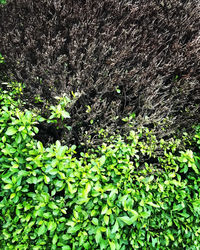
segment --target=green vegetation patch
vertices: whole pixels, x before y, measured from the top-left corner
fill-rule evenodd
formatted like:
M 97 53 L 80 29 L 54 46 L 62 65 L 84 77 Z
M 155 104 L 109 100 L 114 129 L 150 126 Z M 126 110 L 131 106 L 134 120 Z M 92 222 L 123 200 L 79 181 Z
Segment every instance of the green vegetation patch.
M 136 131 L 132 129 L 129 135 L 124 138 L 118 136 L 110 138 L 110 142 L 100 145 L 97 149 L 81 154 L 79 158 L 76 157 L 76 147 L 63 146 L 59 141 L 45 148 L 42 143 L 33 138 L 38 132 L 37 125 L 45 119 L 27 110 L 22 111 L 20 107 L 24 104 L 15 96 L 20 94 L 20 88 L 15 87 L 10 91 L 0 89 L 0 194 L 0 249 L 112 249 L 197 249 L 200 244 L 200 215 L 199 176 L 200 166 L 199 155 L 187 148 L 179 152 L 178 148 L 182 141 L 173 139 L 169 141 L 159 140 L 146 128 L 142 128 Z M 194 138 L 198 150 L 200 143 L 200 131 L 198 127 Z M 160 151 L 160 156 L 154 152 Z
M 6 0 L 0 0 L 0 4 L 6 4 Z

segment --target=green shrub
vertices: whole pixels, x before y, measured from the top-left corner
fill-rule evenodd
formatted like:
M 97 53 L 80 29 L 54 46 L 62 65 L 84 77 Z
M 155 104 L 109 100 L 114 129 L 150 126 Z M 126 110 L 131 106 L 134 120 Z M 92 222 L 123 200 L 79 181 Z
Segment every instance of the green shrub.
M 1 249 L 92 249 L 198 249 L 200 242 L 200 234 L 199 225 L 200 221 L 199 172 L 200 168 L 198 156 L 189 149 L 178 152 L 180 141 L 172 139 L 168 142 L 158 139 L 146 127 L 136 131 L 131 131 L 129 136 L 125 138 L 118 136 L 111 138 L 110 142 L 102 144 L 95 150 L 82 154 L 79 158 L 75 157 L 76 147 L 62 146 L 59 141 L 45 148 L 40 141 L 35 141 L 34 136 L 38 131 L 37 124 L 45 119 L 29 111 L 18 109 L 23 104 L 14 96 L 19 95 L 19 90 L 15 88 L 12 92 L 0 89 L 0 195 L 0 245 Z M 160 156 L 154 152 L 160 151 Z M 199 138 L 198 132 L 195 138 Z
M 0 0 L 0 4 L 6 4 L 6 0 Z

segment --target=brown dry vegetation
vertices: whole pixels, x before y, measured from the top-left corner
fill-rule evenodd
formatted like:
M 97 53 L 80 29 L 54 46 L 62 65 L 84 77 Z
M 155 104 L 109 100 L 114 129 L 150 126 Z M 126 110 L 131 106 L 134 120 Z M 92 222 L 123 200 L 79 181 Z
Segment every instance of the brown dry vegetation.
M 7 64 L 2 70 L 10 79 L 25 82 L 27 87 L 24 96 L 29 102 L 30 107 L 38 107 L 45 116 L 45 102 L 54 103 L 53 96 L 65 93 L 71 96 L 71 92 L 79 92 L 80 96 L 70 109 L 71 119 L 65 122 L 73 127 L 70 133 L 64 130 L 57 131 L 53 128 L 46 125 L 40 127 L 41 133 L 51 134 L 56 134 L 56 139 L 63 138 L 68 142 L 78 144 L 85 141 L 90 136 L 94 139 L 91 141 L 95 144 L 95 132 L 97 128 L 107 128 L 111 131 L 122 130 L 123 126 L 121 118 L 135 112 L 137 116 L 135 124 L 145 124 L 151 127 L 157 122 L 170 116 L 170 125 L 165 133 L 157 126 L 156 128 L 162 137 L 178 129 L 189 128 L 194 124 L 200 122 L 199 106 L 200 102 L 200 86 L 199 82 L 200 56 L 200 7 L 197 0 L 153 0 L 149 1 L 95 0 L 80 0 L 72 1 L 56 0 L 9 0 L 7 5 L 0 8 L 0 43 L 1 53 L 5 56 Z M 34 97 L 39 95 L 46 101 L 42 104 L 34 104 Z M 87 105 L 91 106 L 91 112 L 86 112 Z M 94 120 L 94 124 L 90 125 L 90 120 Z M 117 93 L 116 88 L 122 92 Z

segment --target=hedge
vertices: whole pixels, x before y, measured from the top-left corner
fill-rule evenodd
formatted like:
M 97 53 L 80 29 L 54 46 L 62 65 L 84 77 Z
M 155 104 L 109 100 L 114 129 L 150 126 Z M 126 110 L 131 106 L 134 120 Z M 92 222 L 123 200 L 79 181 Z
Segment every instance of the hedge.
M 63 145 L 59 141 L 46 147 L 34 138 L 38 131 L 37 125 L 45 120 L 32 111 L 28 111 L 18 97 L 22 89 L 16 88 L 7 90 L 0 89 L 0 156 L 0 249 L 110 249 L 198 249 L 200 244 L 200 232 L 199 228 L 200 218 L 200 205 L 199 184 L 200 158 L 198 153 L 194 153 L 185 143 L 184 150 L 179 151 L 180 146 L 185 140 L 173 138 L 169 141 L 159 140 L 147 128 L 133 129 L 127 137 L 117 136 L 111 138 L 97 148 L 84 153 L 80 153 L 80 157 L 76 157 L 76 147 Z M 197 128 L 194 142 L 199 153 L 200 147 L 200 132 Z M 160 156 L 153 152 L 160 151 Z

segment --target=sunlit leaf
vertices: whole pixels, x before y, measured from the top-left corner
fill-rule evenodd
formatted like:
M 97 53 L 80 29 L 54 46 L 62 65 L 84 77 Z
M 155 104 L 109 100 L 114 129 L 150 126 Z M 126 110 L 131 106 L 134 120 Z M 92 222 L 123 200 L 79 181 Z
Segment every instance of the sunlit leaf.
M 46 232 L 46 227 L 44 223 L 43 223 L 38 230 L 38 236 L 42 235 L 43 234 Z
M 12 184 L 8 184 L 3 187 L 5 189 L 10 189 L 14 186 Z
M 55 234 L 52 241 L 52 242 L 54 246 L 57 242 L 58 240 L 58 236 L 59 235 Z
M 108 205 L 106 203 L 103 207 L 101 214 L 102 214 L 102 215 L 107 213 L 108 209 Z
M 9 127 L 6 132 L 6 135 L 10 135 L 9 136 L 13 135 L 17 133 L 17 129 L 13 127 Z
M 112 232 L 113 234 L 117 232 L 119 229 L 119 225 L 117 221 L 117 219 L 113 227 Z
M 99 244 L 102 238 L 102 235 L 100 229 L 97 229 L 95 236 L 96 243 Z
M 94 225 L 98 225 L 98 223 L 99 223 L 97 218 L 93 218 L 92 221 L 92 222 Z
M 131 225 L 137 220 L 138 216 L 128 217 L 129 216 L 125 216 L 121 217 L 117 217 L 126 224 L 129 225 Z
M 44 175 L 44 180 L 47 185 L 50 181 L 50 178 L 48 176 Z

